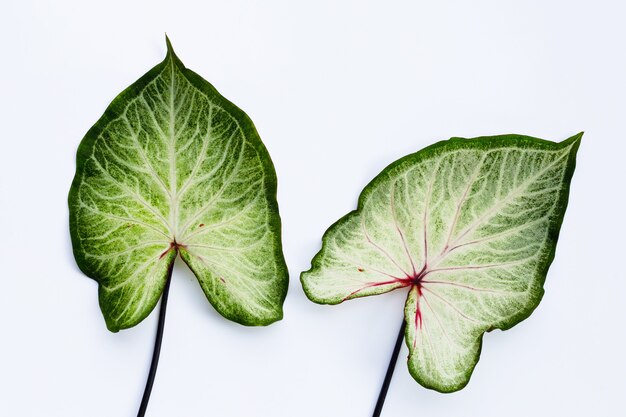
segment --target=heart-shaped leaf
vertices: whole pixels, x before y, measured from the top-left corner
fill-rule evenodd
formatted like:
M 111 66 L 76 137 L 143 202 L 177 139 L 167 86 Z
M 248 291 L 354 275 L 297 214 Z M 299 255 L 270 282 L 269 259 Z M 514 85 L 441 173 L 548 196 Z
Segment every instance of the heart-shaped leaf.
M 413 377 L 423 386 L 443 392 L 457 391 L 466 385 L 478 360 L 484 332 L 494 329 L 508 329 L 528 317 L 542 299 L 545 276 L 554 256 L 557 239 L 567 203 L 570 182 L 575 166 L 575 157 L 582 133 L 560 143 L 513 135 L 467 139 L 456 138 L 440 142 L 391 164 L 366 186 L 359 199 L 358 208 L 330 227 L 324 236 L 322 249 L 313 259 L 311 269 L 303 273 L 301 279 L 306 295 L 316 303 L 335 304 L 353 298 L 378 294 L 401 288 L 407 288 L 405 341 L 409 349 L 408 367 Z
M 190 266 L 210 302 L 224 317 L 246 325 L 266 325 L 282 318 L 282 304 L 286 295 L 288 275 L 281 248 L 280 221 L 276 199 L 276 178 L 273 164 L 252 123 L 246 114 L 219 94 L 212 85 L 184 66 L 167 40 L 168 51 L 165 59 L 114 99 L 103 115 L 82 140 L 77 155 L 77 171 L 69 194 L 70 226 L 74 255 L 81 270 L 99 283 L 99 302 L 108 327 L 112 332 L 131 327 L 143 320 L 154 308 L 163 290 L 177 254 Z

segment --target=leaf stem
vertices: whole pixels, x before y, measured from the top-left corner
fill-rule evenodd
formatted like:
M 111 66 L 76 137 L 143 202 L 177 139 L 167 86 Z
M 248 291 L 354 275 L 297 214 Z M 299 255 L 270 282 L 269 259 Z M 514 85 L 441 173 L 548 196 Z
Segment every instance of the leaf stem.
M 168 296 L 174 262 L 172 261 L 168 271 L 166 283 L 162 294 L 160 310 L 155 341 L 151 364 L 141 403 L 138 412 L 137 417 L 144 417 L 146 412 L 152 389 L 158 365 L 162 341 L 166 314 Z
M 399 331 L 392 355 L 386 372 L 385 378 L 381 387 L 377 402 L 374 410 L 373 417 L 380 417 L 385 400 L 393 374 L 399 353 L 404 337 L 406 325 L 406 322 L 403 318 Z

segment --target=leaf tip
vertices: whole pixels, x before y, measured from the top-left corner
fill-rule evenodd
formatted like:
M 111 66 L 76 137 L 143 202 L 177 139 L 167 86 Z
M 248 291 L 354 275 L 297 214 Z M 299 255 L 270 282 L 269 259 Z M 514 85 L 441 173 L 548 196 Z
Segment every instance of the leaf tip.
M 175 57 L 176 55 L 174 51 L 170 40 L 166 32 L 165 34 L 165 38 L 167 50 L 167 56 Z
M 565 146 L 570 148 L 570 152 L 574 154 L 576 154 L 580 145 L 584 132 L 583 133 L 582 131 L 577 134 L 569 138 L 562 142 L 561 143 Z
M 577 134 L 573 136 L 568 140 L 571 140 L 573 142 L 580 142 L 585 132 L 583 131 L 582 131 Z

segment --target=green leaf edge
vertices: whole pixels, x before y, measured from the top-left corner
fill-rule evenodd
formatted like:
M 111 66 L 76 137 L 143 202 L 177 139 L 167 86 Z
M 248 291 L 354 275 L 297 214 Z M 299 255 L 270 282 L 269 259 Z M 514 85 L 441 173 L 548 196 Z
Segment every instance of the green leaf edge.
M 300 274 L 300 279 L 305 295 L 313 302 L 319 304 L 338 305 L 348 300 L 336 302 L 315 298 L 310 292 L 304 279 L 304 275 L 320 266 L 323 249 L 327 241 L 329 232 L 352 217 L 359 214 L 363 207 L 365 199 L 369 193 L 395 169 L 405 163 L 419 163 L 424 157 L 432 152 L 445 147 L 460 148 L 468 142 L 477 143 L 477 147 L 514 141 L 518 144 L 530 143 L 552 149 L 565 148 L 571 146 L 563 179 L 565 186 L 561 192 L 555 209 L 557 213 L 556 220 L 548 231 L 548 236 L 546 242 L 550 242 L 550 251 L 547 255 L 544 266 L 536 272 L 539 279 L 535 282 L 539 290 L 527 309 L 520 312 L 497 328 L 504 332 L 529 317 L 539 304 L 545 292 L 543 288 L 549 267 L 554 259 L 560 230 L 568 203 L 571 180 L 576 166 L 576 157 L 584 131 L 560 142 L 554 142 L 534 137 L 515 134 L 510 134 L 491 136 L 483 136 L 472 138 L 455 137 L 437 142 L 411 154 L 405 156 L 393 162 L 386 167 L 365 186 L 358 198 L 357 208 L 351 211 L 332 224 L 324 233 L 322 237 L 322 246 L 312 260 L 310 269 Z M 427 383 L 411 365 L 407 358 L 407 366 L 412 377 L 423 387 L 442 393 L 451 393 L 463 389 L 469 382 L 474 369 L 480 358 L 484 332 L 479 337 L 477 353 L 473 362 L 465 376 L 464 382 L 451 387 L 440 386 Z M 405 345 L 410 349 L 408 338 L 408 330 L 405 330 Z M 363 297 L 368 297 L 380 294 L 371 294 Z M 495 327 L 487 330 L 487 332 L 493 331 Z
M 79 268 L 84 274 L 95 280 L 93 272 L 87 268 L 86 261 L 79 250 L 80 244 L 72 203 L 77 199 L 78 188 L 85 163 L 90 156 L 97 137 L 111 122 L 120 116 L 120 110 L 124 110 L 123 103 L 140 93 L 153 78 L 158 75 L 171 58 L 187 79 L 199 90 L 206 91 L 218 100 L 218 104 L 230 113 L 237 117 L 245 136 L 257 152 L 262 163 L 267 169 L 265 194 L 268 204 L 269 211 L 276 214 L 269 219 L 270 226 L 275 232 L 275 248 L 274 255 L 277 261 L 277 276 L 282 279 L 282 295 L 276 316 L 265 320 L 251 320 L 245 313 L 228 317 L 214 307 L 223 317 L 246 326 L 266 326 L 283 319 L 283 305 L 288 291 L 289 275 L 282 248 L 282 229 L 277 197 L 277 179 L 274 165 L 251 119 L 246 113 L 220 94 L 216 88 L 206 80 L 185 66 L 175 53 L 168 37 L 166 36 L 167 53 L 163 61 L 155 66 L 116 96 L 107 107 L 104 113 L 85 135 L 79 144 L 76 155 L 76 171 L 70 189 L 68 197 L 70 234 L 74 257 Z M 119 326 L 106 317 L 102 304 L 102 286 L 98 283 L 99 304 L 108 329 L 113 332 L 133 327 L 145 319 L 154 309 L 160 297 L 135 320 L 124 326 Z M 176 256 L 172 256 L 169 268 L 173 268 Z M 163 292 L 165 282 L 158 291 Z M 177 255 L 179 251 L 172 251 L 172 255 Z M 209 295 L 203 290 L 209 302 Z

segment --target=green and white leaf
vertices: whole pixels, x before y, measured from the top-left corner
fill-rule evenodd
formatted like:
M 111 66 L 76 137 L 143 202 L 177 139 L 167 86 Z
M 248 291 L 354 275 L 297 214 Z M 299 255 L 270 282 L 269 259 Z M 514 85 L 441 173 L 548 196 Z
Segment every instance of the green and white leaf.
M 183 65 L 167 40 L 168 51 L 165 59 L 114 99 L 102 117 L 89 131 L 81 142 L 77 155 L 77 171 L 69 194 L 70 228 L 75 258 L 82 271 L 99 282 L 99 302 L 108 327 L 112 332 L 131 327 L 143 320 L 156 305 L 178 252 L 193 271 L 209 301 L 224 317 L 246 325 L 266 325 L 282 318 L 282 305 L 287 291 L 288 275 L 281 248 L 280 221 L 276 199 L 276 178 L 273 164 L 252 123 L 246 114 L 219 94 L 209 83 Z
M 307 296 L 316 303 L 335 304 L 353 298 L 384 293 L 399 288 L 409 289 L 405 310 L 406 329 L 405 338 L 409 351 L 408 366 L 413 377 L 423 386 L 443 392 L 457 391 L 466 385 L 478 360 L 484 332 L 494 329 L 508 329 L 529 316 L 541 300 L 546 273 L 553 258 L 560 228 L 567 203 L 570 182 L 575 166 L 575 157 L 582 133 L 560 143 L 514 135 L 468 139 L 455 138 L 438 143 L 395 162 L 380 173 L 362 192 L 357 209 L 336 222 L 324 235 L 322 248 L 312 261 L 312 268 L 302 274 L 301 280 Z

